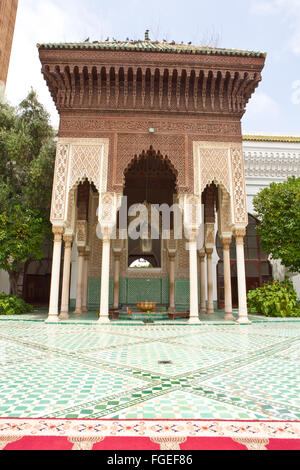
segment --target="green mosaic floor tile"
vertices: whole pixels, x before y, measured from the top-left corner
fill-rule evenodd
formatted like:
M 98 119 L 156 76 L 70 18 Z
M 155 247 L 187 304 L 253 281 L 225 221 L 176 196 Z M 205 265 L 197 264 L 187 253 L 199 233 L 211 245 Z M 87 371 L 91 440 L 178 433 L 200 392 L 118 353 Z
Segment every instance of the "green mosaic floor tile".
M 124 377 L 106 372 L 102 372 L 96 369 L 83 367 L 72 362 L 62 359 L 53 359 L 51 360 L 35 362 L 26 366 L 26 368 L 21 364 L 8 365 L 2 368 L 0 379 L 0 406 L 5 406 L 7 396 L 10 400 L 9 410 L 12 414 L 16 410 L 16 417 L 20 415 L 20 407 L 25 400 L 31 402 L 24 409 L 23 417 L 38 417 L 42 415 L 36 407 L 47 399 L 47 405 L 42 414 L 58 410 L 79 404 L 84 404 L 92 399 L 101 398 L 121 391 L 125 392 L 145 383 L 137 379 Z M 92 380 L 92 385 L 88 390 L 84 388 L 85 380 Z M 69 392 L 69 399 L 63 400 L 63 403 L 59 403 L 60 397 Z M 63 377 L 63 383 L 58 385 L 58 380 Z M 19 380 L 15 380 L 16 375 Z M 77 376 L 81 380 L 76 380 Z M 9 387 L 13 384 L 13 388 Z
M 207 398 L 198 397 L 186 392 L 180 391 L 174 391 L 148 401 L 148 402 L 128 408 L 108 417 L 112 419 L 146 419 L 146 414 L 149 419 L 171 419 L 175 416 L 179 419 L 245 419 L 255 420 L 264 418 L 262 414 L 249 411 L 225 404 L 221 404 Z
M 195 326 L 174 323 L 147 325 L 125 322 L 100 326 L 89 320 L 68 321 L 62 324 L 46 324 L 40 321 L 0 321 L 0 415 L 8 417 L 37 417 L 86 418 L 179 419 L 264 419 L 293 420 L 300 419 L 300 392 L 299 365 L 300 321 L 272 321 L 254 318 L 255 322 L 250 325 L 224 324 L 219 313 L 213 321 L 205 321 Z M 39 314 L 34 314 L 30 318 L 37 319 Z M 160 361 L 171 361 L 168 365 Z
M 166 344 L 162 342 L 156 342 L 144 344 L 132 345 L 125 347 L 121 347 L 115 350 L 111 350 L 89 353 L 86 355 L 98 361 L 104 361 L 113 362 L 118 364 L 131 365 L 145 370 L 149 370 L 161 374 L 169 376 L 174 376 L 179 374 L 186 373 L 206 367 L 213 363 L 222 362 L 230 359 L 232 356 L 232 352 L 222 352 L 222 356 L 218 351 L 210 350 L 199 350 L 197 354 L 193 354 L 190 348 L 180 347 L 180 345 L 174 345 L 170 343 Z M 165 361 L 171 361 L 171 364 L 161 364 Z
M 294 413 L 298 407 L 300 412 L 300 395 L 299 366 L 295 370 L 295 365 L 293 361 L 288 362 L 281 359 L 274 355 L 272 359 L 272 365 L 270 368 L 270 360 L 266 358 L 255 363 L 223 375 L 220 381 L 220 377 L 205 381 L 204 385 L 215 390 L 221 391 L 227 396 L 235 396 L 254 400 L 262 406 L 265 405 L 280 408 L 288 404 L 287 409 L 290 408 Z

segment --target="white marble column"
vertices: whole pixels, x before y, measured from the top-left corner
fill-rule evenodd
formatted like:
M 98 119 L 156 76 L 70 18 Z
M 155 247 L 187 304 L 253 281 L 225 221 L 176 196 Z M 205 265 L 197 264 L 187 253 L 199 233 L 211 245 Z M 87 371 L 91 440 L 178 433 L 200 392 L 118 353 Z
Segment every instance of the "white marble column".
M 65 245 L 64 254 L 64 259 L 63 278 L 62 293 L 61 304 L 61 308 L 60 319 L 69 319 L 69 305 L 70 283 L 71 257 L 73 239 L 73 235 L 64 235 L 64 247 Z
M 213 249 L 211 248 L 206 248 L 207 262 L 207 291 L 208 297 L 207 314 L 214 314 L 213 290 L 213 272 L 212 259 Z
M 120 285 L 119 287 L 120 281 L 120 263 L 121 249 L 114 249 L 114 304 L 113 304 L 115 309 L 119 309 L 119 293 Z
M 176 250 L 168 250 L 169 258 L 169 290 L 170 288 L 169 297 L 170 295 L 169 304 L 171 312 L 175 312 L 175 262 Z
M 190 238 L 189 245 L 189 251 L 190 273 L 190 323 L 200 323 L 199 316 L 198 290 L 198 280 L 197 257 L 197 237 L 196 235 Z
M 103 243 L 102 254 L 102 266 L 101 283 L 100 308 L 99 319 L 99 323 L 110 323 L 109 318 L 109 288 L 110 266 L 110 234 L 106 233 L 104 229 L 103 239 L 102 242 Z
M 76 301 L 76 309 L 74 313 L 77 314 L 81 314 L 82 312 L 83 289 L 83 273 L 84 261 L 85 247 L 78 247 L 78 265 L 77 280 Z
M 59 227 L 53 226 L 54 240 L 53 250 L 52 271 L 51 283 L 50 294 L 49 313 L 48 317 L 47 322 L 55 322 L 59 321 L 58 314 L 59 316 L 59 297 L 60 275 L 61 258 L 62 244 L 62 236 L 64 232 L 64 227 Z
M 201 313 L 205 313 L 207 312 L 206 301 L 206 286 L 205 279 L 206 281 L 205 274 L 205 259 L 206 253 L 205 255 L 205 250 L 201 250 L 199 253 L 200 263 L 200 294 L 201 298 L 200 311 Z
M 82 303 L 82 312 L 88 312 L 88 272 L 89 258 L 90 254 L 89 249 L 86 249 L 84 255 L 83 275 L 83 284 Z
M 237 265 L 238 287 L 239 314 L 238 321 L 239 323 L 244 324 L 250 323 L 248 316 L 247 302 L 246 281 L 245 265 L 244 248 L 244 238 L 246 234 L 246 228 L 234 228 L 234 235 L 236 239 L 236 245 Z
M 231 277 L 230 254 L 230 247 L 232 240 L 232 236 L 223 236 L 221 237 L 223 248 L 223 252 L 224 274 L 224 291 L 225 309 L 225 313 L 224 320 L 235 320 L 232 311 L 232 294 Z

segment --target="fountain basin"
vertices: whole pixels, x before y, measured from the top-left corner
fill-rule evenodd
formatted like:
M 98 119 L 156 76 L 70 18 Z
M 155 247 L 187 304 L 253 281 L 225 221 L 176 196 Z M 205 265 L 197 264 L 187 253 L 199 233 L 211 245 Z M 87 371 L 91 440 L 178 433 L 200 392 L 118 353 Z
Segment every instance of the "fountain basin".
M 151 311 L 155 311 L 156 309 L 156 303 L 152 302 L 140 302 L 136 304 L 138 309 L 143 311 L 144 312 Z

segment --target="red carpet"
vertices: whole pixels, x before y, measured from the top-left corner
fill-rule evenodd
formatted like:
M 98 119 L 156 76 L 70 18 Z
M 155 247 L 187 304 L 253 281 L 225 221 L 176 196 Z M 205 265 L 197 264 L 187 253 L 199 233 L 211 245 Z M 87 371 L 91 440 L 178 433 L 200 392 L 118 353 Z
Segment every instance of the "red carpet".
M 0 418 L 0 449 L 5 450 L 126 450 L 150 450 L 154 451 L 165 450 L 293 450 L 300 450 L 300 422 L 253 422 L 223 421 L 134 421 L 85 420 L 21 419 Z

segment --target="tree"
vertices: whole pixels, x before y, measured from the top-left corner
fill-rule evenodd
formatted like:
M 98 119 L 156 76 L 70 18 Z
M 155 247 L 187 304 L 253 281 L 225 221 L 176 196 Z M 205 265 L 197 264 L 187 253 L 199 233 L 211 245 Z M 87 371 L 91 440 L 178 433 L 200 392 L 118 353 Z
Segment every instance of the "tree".
M 0 212 L 0 268 L 8 272 L 10 281 L 12 294 L 16 295 L 18 292 L 18 281 L 20 273 L 26 262 L 36 259 L 41 259 L 43 255 L 43 242 L 46 228 L 42 218 L 34 211 L 17 206 L 15 206 L 8 211 Z
M 14 294 L 18 278 L 28 262 L 40 258 L 42 251 L 43 244 L 50 241 L 52 236 L 49 218 L 56 146 L 55 133 L 50 123 L 49 115 L 39 102 L 35 93 L 32 89 L 24 101 L 16 108 L 0 102 L 0 219 L 1 223 L 0 264 L 10 275 L 11 287 Z
M 282 183 L 277 184 L 273 183 L 267 188 L 263 189 L 254 199 L 254 207 L 258 218 L 260 222 L 258 229 L 258 234 L 261 238 L 262 248 L 271 255 L 273 259 L 280 259 L 285 266 L 293 272 L 300 272 L 300 178 L 293 177 Z

